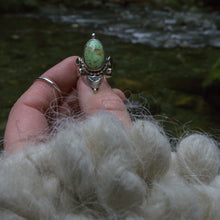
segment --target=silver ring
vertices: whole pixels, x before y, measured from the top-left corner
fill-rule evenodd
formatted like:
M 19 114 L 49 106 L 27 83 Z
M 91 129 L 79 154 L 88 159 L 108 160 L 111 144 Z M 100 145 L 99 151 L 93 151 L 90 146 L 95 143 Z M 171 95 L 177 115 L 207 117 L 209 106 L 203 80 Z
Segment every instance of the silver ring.
M 87 41 L 87 42 L 84 47 L 83 58 L 78 57 L 76 61 L 77 65 L 78 65 L 79 69 L 78 69 L 81 76 L 85 76 L 87 77 L 87 81 L 94 93 L 97 93 L 100 86 L 104 78 L 108 78 L 112 76 L 111 59 L 110 57 L 105 58 L 105 54 L 104 49 L 102 44 L 99 40 L 95 38 L 95 33 L 93 33 L 91 39 Z
M 43 80 L 47 82 L 51 85 L 60 93 L 62 93 L 58 86 L 55 84 L 57 83 L 55 83 L 49 79 L 44 77 L 37 77 L 37 79 L 39 79 Z

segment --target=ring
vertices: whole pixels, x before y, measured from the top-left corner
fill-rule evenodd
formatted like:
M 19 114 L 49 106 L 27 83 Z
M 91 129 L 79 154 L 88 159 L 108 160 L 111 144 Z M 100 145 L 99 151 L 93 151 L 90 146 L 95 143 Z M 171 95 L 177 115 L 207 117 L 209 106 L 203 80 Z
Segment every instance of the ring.
M 44 77 L 37 77 L 37 79 L 40 79 L 45 81 L 51 85 L 60 93 L 62 93 L 58 86 L 55 84 L 57 83 L 55 83 L 49 79 Z
M 102 43 L 97 39 L 95 37 L 95 33 L 93 33 L 91 39 L 87 41 L 85 45 L 83 54 L 83 58 L 78 57 L 76 61 L 76 62 L 79 67 L 79 72 L 82 76 L 86 76 L 89 85 L 92 89 L 95 94 L 98 90 L 103 80 L 104 76 L 107 78 L 112 77 L 111 59 L 110 57 L 105 58 L 105 55 Z

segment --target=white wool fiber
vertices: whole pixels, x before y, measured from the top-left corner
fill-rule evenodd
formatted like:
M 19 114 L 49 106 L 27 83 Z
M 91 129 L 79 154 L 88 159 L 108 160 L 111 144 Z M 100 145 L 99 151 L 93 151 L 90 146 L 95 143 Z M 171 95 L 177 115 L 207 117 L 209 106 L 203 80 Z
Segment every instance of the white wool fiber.
M 217 146 L 213 140 L 204 135 L 197 134 L 193 134 L 183 139 L 179 144 L 177 148 L 178 173 L 182 176 L 187 180 L 192 181 L 210 182 L 217 176 L 219 168 L 219 154 Z
M 56 135 L 51 136 L 48 141 L 10 156 L 3 154 L 0 159 L 0 219 L 11 219 L 15 220 L 32 219 L 74 220 L 101 219 L 114 219 L 139 220 L 146 219 L 157 220 L 166 219 L 215 220 L 220 219 L 220 177 L 218 173 L 219 165 L 219 151 L 214 141 L 207 136 L 199 134 L 192 135 L 180 141 L 177 147 L 177 153 L 171 152 L 169 141 L 161 127 L 155 122 L 151 120 L 136 120 L 130 129 L 126 130 L 114 116 L 101 112 L 82 120 L 63 120 Z
M 168 139 L 165 135 L 164 131 L 155 122 L 147 120 L 146 121 L 138 120 L 134 124 L 130 130 L 130 135 L 133 142 L 134 150 L 136 158 L 136 171 L 146 182 L 151 183 L 154 179 L 162 177 L 167 171 L 169 167 L 170 160 L 171 154 L 171 148 Z

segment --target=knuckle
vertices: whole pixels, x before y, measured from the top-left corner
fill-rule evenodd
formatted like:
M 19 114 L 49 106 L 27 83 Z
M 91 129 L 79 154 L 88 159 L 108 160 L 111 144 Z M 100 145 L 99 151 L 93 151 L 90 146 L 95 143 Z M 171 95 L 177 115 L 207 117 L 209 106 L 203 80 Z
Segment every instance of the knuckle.
M 106 97 L 101 100 L 102 106 L 103 106 L 105 110 L 112 111 L 125 111 L 126 108 L 124 104 L 120 98 L 116 96 L 112 97 Z

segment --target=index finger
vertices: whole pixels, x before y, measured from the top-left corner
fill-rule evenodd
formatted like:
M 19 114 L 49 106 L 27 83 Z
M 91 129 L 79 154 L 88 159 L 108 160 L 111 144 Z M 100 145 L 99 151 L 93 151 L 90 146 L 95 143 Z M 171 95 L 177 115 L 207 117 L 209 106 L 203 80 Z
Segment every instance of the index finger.
M 59 88 L 62 92 L 64 94 L 69 93 L 72 89 L 76 87 L 77 77 L 78 79 L 79 74 L 77 69 L 78 69 L 75 61 L 76 61 L 77 56 L 73 56 L 65 59 L 59 63 L 48 70 L 43 74 L 40 76 L 47 78 L 55 83 Z M 52 101 L 61 94 L 57 93 L 54 87 L 47 82 L 42 80 L 36 80 L 33 84 L 20 98 L 17 102 L 19 102 L 24 103 L 37 109 L 43 112 L 49 108 Z
M 75 56 L 71 56 L 73 57 L 69 57 L 64 60 L 51 68 L 42 75 L 42 77 L 44 77 L 48 78 L 58 85 L 57 86 L 60 88 L 60 89 L 62 92 L 67 93 L 71 91 L 72 89 L 76 87 L 76 82 L 79 75 L 77 68 L 78 70 L 78 68 L 75 61 L 77 57 Z
M 52 101 L 59 95 L 53 86 L 43 80 L 36 80 L 33 84 L 17 101 L 12 108 L 10 112 L 7 124 L 5 131 L 4 142 L 4 146 L 6 150 L 13 151 L 17 151 L 21 149 L 22 143 L 33 138 L 38 137 L 43 134 L 48 130 L 48 123 L 45 117 L 45 111 L 49 108 Z M 67 93 L 71 91 L 76 85 L 77 80 L 78 76 L 77 66 L 75 62 L 77 57 L 69 57 L 64 60 L 47 71 L 41 77 L 45 77 L 55 82 L 62 92 Z

